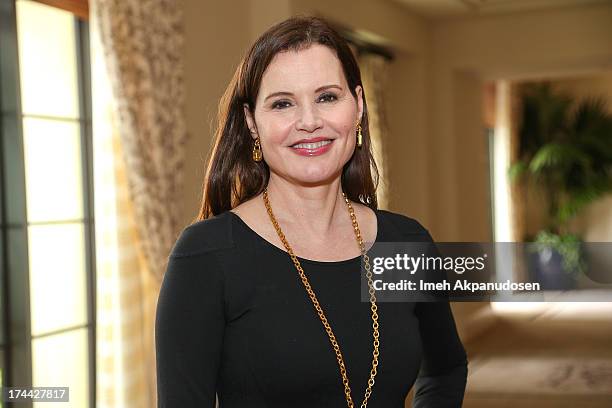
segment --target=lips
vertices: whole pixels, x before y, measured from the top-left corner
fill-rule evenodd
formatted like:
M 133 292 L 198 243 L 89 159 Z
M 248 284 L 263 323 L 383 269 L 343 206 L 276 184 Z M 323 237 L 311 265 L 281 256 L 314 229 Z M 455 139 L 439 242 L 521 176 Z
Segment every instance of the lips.
M 306 149 L 311 150 L 319 148 L 327 145 L 332 143 L 332 140 L 326 139 L 327 140 L 322 140 L 317 142 L 299 143 L 295 145 L 292 146 L 293 149 Z
M 300 144 L 312 143 L 316 143 L 321 141 L 325 141 L 330 140 L 330 141 L 334 140 L 326 137 L 315 137 L 317 138 L 303 139 L 302 139 L 294 143 L 294 144 L 290 146 L 293 147 Z
M 291 147 L 291 150 L 299 155 L 304 156 L 318 156 L 323 154 L 330 150 L 333 143 L 333 140 L 322 138 L 320 138 L 319 141 L 313 143 L 309 141 L 304 143 L 299 143 Z

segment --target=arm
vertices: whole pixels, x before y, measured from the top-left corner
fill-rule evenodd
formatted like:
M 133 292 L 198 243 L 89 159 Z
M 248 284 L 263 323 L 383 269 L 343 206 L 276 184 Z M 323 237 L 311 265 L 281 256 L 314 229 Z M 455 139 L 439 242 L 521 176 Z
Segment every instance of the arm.
M 413 402 L 413 408 L 454 408 L 462 406 L 467 377 L 468 367 L 467 356 L 458 334 L 448 299 L 448 291 L 439 291 L 434 296 L 435 300 L 418 302 L 415 307 L 415 314 L 418 318 L 423 350 L 423 360 L 415 385 L 415 392 Z M 446 277 L 445 272 L 440 270 L 428 271 L 428 280 L 443 281 Z M 430 249 L 433 256 L 442 256 L 434 244 Z M 427 241 L 433 243 L 431 236 L 427 233 Z
M 181 236 L 170 255 L 166 272 L 163 279 L 159 295 L 156 313 L 155 334 L 158 408 L 196 408 L 215 407 L 217 378 L 220 364 L 225 323 L 223 292 L 223 274 L 219 266 L 214 252 L 181 253 L 181 249 L 187 249 L 198 236 L 188 229 Z
M 450 408 L 461 407 L 463 399 L 467 376 L 467 359 L 465 351 L 457 333 L 449 303 L 441 301 L 417 303 L 415 313 L 418 317 L 424 356 L 419 374 L 415 384 L 415 391 L 412 408 Z

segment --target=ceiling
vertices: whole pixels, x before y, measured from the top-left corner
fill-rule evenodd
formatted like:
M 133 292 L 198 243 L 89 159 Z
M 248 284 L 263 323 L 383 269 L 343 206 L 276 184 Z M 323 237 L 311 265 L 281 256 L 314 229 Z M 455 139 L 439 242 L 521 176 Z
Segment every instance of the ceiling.
M 500 14 L 534 10 L 549 9 L 571 6 L 580 6 L 601 3 L 607 3 L 612 4 L 612 0 L 391 0 L 403 6 L 410 11 L 421 16 L 434 19 L 438 18 L 461 17 L 488 14 Z

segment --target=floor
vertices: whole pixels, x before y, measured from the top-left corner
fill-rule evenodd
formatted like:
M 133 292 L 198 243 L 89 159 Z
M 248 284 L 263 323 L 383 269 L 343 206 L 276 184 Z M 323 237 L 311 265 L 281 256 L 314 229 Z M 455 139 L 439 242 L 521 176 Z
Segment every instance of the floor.
M 612 302 L 559 302 L 537 303 L 500 302 L 492 305 L 499 321 L 480 337 L 465 345 L 469 361 L 469 374 L 463 408 L 507 408 L 511 407 L 532 408 L 612 408 Z M 410 406 L 410 395 L 406 407 Z

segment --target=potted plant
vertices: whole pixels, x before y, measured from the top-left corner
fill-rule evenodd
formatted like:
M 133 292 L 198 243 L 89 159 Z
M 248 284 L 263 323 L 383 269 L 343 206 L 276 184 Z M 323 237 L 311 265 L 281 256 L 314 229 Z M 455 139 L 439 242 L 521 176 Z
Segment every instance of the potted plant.
M 585 271 L 585 263 L 581 251 L 581 236 L 569 232 L 569 222 L 589 204 L 612 191 L 612 116 L 607 109 L 604 98 L 587 98 L 578 100 L 568 95 L 554 91 L 549 82 L 525 85 L 522 92 L 521 124 L 519 130 L 519 145 L 518 160 L 510 166 L 509 175 L 512 182 L 529 181 L 545 193 L 547 207 L 545 228 L 538 232 L 533 240 L 538 251 L 537 258 L 536 279 L 541 282 L 544 289 L 566 289 L 574 286 L 578 273 Z

